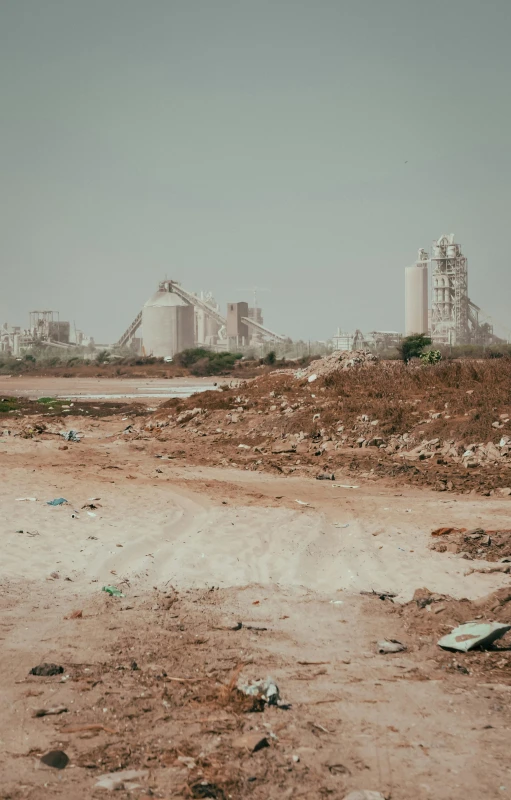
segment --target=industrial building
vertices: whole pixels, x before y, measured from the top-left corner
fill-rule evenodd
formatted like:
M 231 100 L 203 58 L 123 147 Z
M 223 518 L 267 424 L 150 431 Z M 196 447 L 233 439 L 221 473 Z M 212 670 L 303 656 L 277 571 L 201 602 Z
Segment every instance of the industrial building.
M 468 296 L 468 262 L 462 252 L 461 245 L 455 242 L 454 234 L 442 236 L 433 243 L 430 257 L 425 249 L 420 249 L 418 259 L 413 266 L 405 268 L 405 325 L 406 335 L 428 332 L 435 344 L 442 345 L 489 344 L 500 341 L 494 334 L 492 325 L 488 323 L 481 323 L 479 317 L 481 310 Z M 428 303 L 429 273 L 429 265 L 431 265 L 431 308 Z
M 263 326 L 261 309 L 249 307 L 247 302 L 228 303 L 226 317 L 222 315 L 211 293 L 198 295 L 185 290 L 178 281 L 166 280 L 160 283 L 157 292 L 153 295 L 117 342 L 117 347 L 132 347 L 140 327 L 142 331 L 142 354 L 160 357 L 172 357 L 178 352 L 196 346 L 205 346 L 218 350 L 241 350 L 245 348 L 261 346 L 265 342 L 289 342 L 289 338 Z
M 0 329 L 0 352 L 9 355 L 18 356 L 23 352 L 39 347 L 52 347 L 64 349 L 70 349 L 79 346 L 94 345 L 94 339 L 85 336 L 67 321 L 60 320 L 58 312 L 50 310 L 35 310 L 29 312 L 29 324 L 26 329 L 19 326 L 11 326 L 6 322 Z

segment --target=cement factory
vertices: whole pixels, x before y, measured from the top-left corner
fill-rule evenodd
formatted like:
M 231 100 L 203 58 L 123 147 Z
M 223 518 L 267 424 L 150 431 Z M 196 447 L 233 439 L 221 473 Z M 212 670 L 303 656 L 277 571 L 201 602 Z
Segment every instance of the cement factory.
M 442 235 L 432 246 L 431 255 L 424 249 L 419 249 L 417 263 L 405 269 L 405 336 L 417 333 L 428 333 L 436 345 L 447 345 L 491 344 L 502 340 L 494 335 L 493 326 L 488 323 L 480 323 L 479 316 L 481 310 L 468 296 L 468 266 L 466 257 L 462 253 L 461 245 L 455 242 L 454 234 Z M 431 307 L 428 300 L 430 280 L 429 266 L 431 265 Z
M 170 359 L 177 353 L 190 348 L 202 347 L 217 351 L 262 352 L 270 347 L 284 351 L 294 343 L 290 338 L 265 326 L 255 291 L 253 304 L 249 306 L 248 302 L 229 302 L 224 316 L 211 292 L 198 294 L 188 291 L 178 281 L 166 279 L 160 283 L 156 292 L 146 303 L 116 343 L 109 345 L 97 345 L 69 322 L 61 321 L 57 312 L 46 310 L 29 312 L 29 326 L 24 329 L 4 324 L 0 329 L 0 352 L 17 357 L 39 348 L 55 348 L 85 354 L 103 348 L 114 354 L 130 351 L 139 355 Z M 490 322 L 480 323 L 481 310 L 468 296 L 468 264 L 461 247 L 451 233 L 434 241 L 430 252 L 420 248 L 415 264 L 405 268 L 405 335 L 428 333 L 434 344 L 451 346 L 472 344 L 489 345 L 505 341 L 495 336 Z M 402 338 L 401 331 L 344 332 L 340 329 L 328 341 L 320 343 L 326 350 L 347 350 L 362 349 L 389 351 L 398 346 Z

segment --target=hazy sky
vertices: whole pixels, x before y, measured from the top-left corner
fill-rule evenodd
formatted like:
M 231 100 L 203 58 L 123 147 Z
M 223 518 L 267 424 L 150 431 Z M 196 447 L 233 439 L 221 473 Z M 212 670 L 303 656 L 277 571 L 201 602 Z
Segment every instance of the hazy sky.
M 27 326 L 29 309 L 53 308 L 101 342 L 116 340 L 165 276 L 180 280 L 188 290 L 212 289 L 221 305 L 251 296 L 245 289 L 258 284 L 266 325 L 295 337 L 328 338 L 338 329 L 402 329 L 404 325 L 404 268 L 440 234 L 454 232 L 469 260 L 469 295 L 489 314 L 511 329 L 510 211 L 511 175 L 511 0 L 9 0 L 0 0 L 0 320 Z

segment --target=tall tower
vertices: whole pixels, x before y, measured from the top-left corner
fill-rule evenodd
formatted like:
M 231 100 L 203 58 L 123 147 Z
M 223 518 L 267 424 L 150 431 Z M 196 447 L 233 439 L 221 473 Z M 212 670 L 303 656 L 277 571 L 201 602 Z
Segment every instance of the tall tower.
M 469 317 L 468 278 L 467 260 L 461 251 L 461 245 L 454 243 L 454 234 L 441 236 L 433 245 L 433 251 L 431 331 L 434 342 L 440 344 L 465 344 L 470 342 Z
M 428 253 L 423 249 L 419 249 L 417 262 L 413 265 L 405 268 L 405 335 L 428 333 Z

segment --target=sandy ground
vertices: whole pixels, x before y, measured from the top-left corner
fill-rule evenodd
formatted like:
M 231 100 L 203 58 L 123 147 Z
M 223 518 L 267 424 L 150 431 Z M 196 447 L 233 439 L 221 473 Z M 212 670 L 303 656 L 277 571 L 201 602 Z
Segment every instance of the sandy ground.
M 118 420 L 85 423 L 85 440 L 61 451 L 62 440 L 0 437 L 1 616 L 0 761 L 1 798 L 95 798 L 109 795 L 95 784 L 103 773 L 121 769 L 143 769 L 134 789 L 125 784 L 115 797 L 343 798 L 351 789 L 375 789 L 393 800 L 511 797 L 511 776 L 507 756 L 510 719 L 508 684 L 483 681 L 436 661 L 436 643 L 404 627 L 391 602 L 359 595 L 362 590 L 394 591 L 404 603 L 420 588 L 474 600 L 511 583 L 509 575 L 465 575 L 466 560 L 429 549 L 431 529 L 444 524 L 511 528 L 511 507 L 508 500 L 451 495 L 445 499 L 425 491 L 360 482 L 356 490 L 302 478 L 274 477 L 241 470 L 182 466 L 155 457 L 162 447 L 152 439 L 127 442 Z M 274 677 L 289 708 L 248 715 L 219 702 L 218 697 L 237 667 L 247 678 Z M 40 754 L 52 749 L 64 749 L 71 761 L 62 772 L 40 764 Z M 248 731 L 265 733 L 271 746 L 253 753 L 235 742 Z M 402 640 L 409 650 L 392 656 L 377 655 L 375 642 L 384 637 Z M 29 669 L 43 661 L 64 665 L 64 673 L 50 678 L 28 677 Z M 33 718 L 34 708 L 67 707 L 61 715 Z M 122 587 L 126 598 L 110 598 L 100 591 L 104 583 Z M 84 723 L 109 729 L 65 732 Z M 45 501 L 64 496 L 70 504 L 55 508 Z M 469 663 L 470 656 L 452 658 L 454 665 Z M 65 619 L 79 608 L 82 619 Z M 229 629 L 242 620 L 242 630 Z
M 0 376 L 0 395 L 37 399 L 41 397 L 123 397 L 127 399 L 151 400 L 155 398 L 177 396 L 185 397 L 194 392 L 213 388 L 217 379 L 211 378 L 151 378 L 141 379 L 119 378 L 115 379 L 101 378 L 72 378 L 38 377 L 27 374 L 18 376 Z

